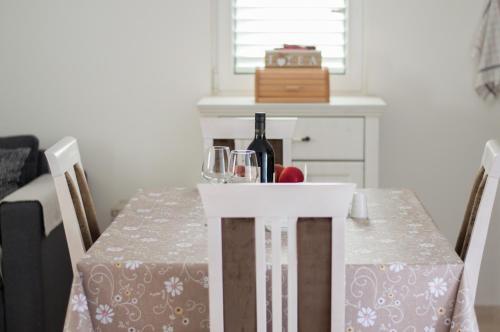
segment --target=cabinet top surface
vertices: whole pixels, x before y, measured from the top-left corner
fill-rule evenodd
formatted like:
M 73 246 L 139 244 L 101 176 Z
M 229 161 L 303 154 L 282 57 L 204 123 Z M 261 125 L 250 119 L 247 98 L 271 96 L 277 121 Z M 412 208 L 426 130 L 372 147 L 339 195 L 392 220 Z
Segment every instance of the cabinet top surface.
M 387 105 L 385 101 L 379 97 L 367 96 L 332 96 L 329 103 L 256 103 L 253 96 L 211 96 L 200 99 L 197 104 L 198 109 L 201 114 L 210 115 L 233 115 L 250 114 L 255 111 L 266 111 L 274 114 L 295 115 L 381 115 Z

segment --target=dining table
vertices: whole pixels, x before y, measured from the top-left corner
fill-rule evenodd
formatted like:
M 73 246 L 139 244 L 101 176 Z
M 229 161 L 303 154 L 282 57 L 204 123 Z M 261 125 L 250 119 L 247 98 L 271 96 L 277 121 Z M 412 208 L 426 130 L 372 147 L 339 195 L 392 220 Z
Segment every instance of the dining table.
M 79 273 L 74 278 L 66 314 L 64 331 L 149 331 L 172 332 L 209 330 L 207 227 L 202 203 L 197 188 L 181 188 L 139 189 L 77 265 Z M 478 331 L 473 301 L 462 277 L 464 264 L 435 224 L 414 192 L 407 189 L 360 189 L 367 197 L 369 218 L 365 220 L 346 219 L 345 232 L 346 295 L 345 304 L 345 332 L 367 331 L 408 332 Z

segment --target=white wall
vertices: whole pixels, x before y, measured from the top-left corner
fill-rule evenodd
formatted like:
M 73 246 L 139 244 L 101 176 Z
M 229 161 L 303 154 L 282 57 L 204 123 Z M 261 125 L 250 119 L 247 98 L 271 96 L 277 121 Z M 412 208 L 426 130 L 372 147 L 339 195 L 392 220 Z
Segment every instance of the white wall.
M 88 170 L 101 224 L 108 225 L 111 206 L 120 199 L 129 197 L 140 186 L 148 187 L 166 185 L 194 185 L 199 178 L 201 146 L 201 138 L 195 104 L 200 97 L 210 93 L 209 9 L 207 1 L 186 0 L 180 1 L 87 0 L 83 1 L 67 0 L 30 1 L 26 0 L 1 0 L 0 5 L 0 135 L 26 133 L 35 133 L 46 148 L 65 135 L 75 136 L 79 140 L 84 166 Z
M 105 225 L 113 203 L 132 194 L 136 188 L 164 185 L 193 185 L 199 178 L 201 139 L 194 105 L 198 98 L 210 92 L 209 9 L 208 1 L 56 0 L 37 1 L 19 0 L 1 0 L 0 5 L 0 134 L 33 133 L 39 136 L 44 147 L 48 146 L 64 135 L 73 135 L 79 139 L 85 166 L 89 173 L 101 220 Z M 421 0 L 415 1 L 365 0 L 365 61 L 366 91 L 387 99 L 389 108 L 381 123 L 381 184 L 385 187 L 407 187 L 415 190 L 446 236 L 454 243 L 462 217 L 467 196 L 485 141 L 492 137 L 500 137 L 500 103 L 481 101 L 473 91 L 473 64 L 470 54 L 483 3 L 461 0 Z M 480 282 L 479 303 L 500 305 L 500 251 L 496 242 L 500 234 L 500 210 L 497 206 Z
M 484 142 L 491 138 L 500 138 L 500 100 L 494 103 L 481 101 L 473 91 L 474 75 L 474 65 L 471 56 L 480 17 L 483 7 L 483 1 L 429 0 L 408 1 L 388 0 L 369 1 L 365 2 L 365 33 L 366 85 L 369 93 L 382 96 L 390 105 L 381 122 L 381 187 L 405 187 L 414 189 L 440 228 L 453 244 L 457 236 L 474 176 L 478 170 Z M 500 252 L 498 242 L 500 235 L 500 204 L 497 204 L 488 241 L 478 295 L 478 302 L 485 304 L 500 304 Z

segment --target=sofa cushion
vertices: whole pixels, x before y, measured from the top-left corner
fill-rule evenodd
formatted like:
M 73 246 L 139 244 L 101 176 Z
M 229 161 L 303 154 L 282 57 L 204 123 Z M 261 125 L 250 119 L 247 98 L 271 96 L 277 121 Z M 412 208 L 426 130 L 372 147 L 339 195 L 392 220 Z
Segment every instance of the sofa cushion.
M 38 139 L 34 136 L 30 135 L 19 135 L 21 136 L 0 137 L 0 149 L 7 149 L 28 148 L 30 149 L 29 154 L 26 160 L 22 169 L 21 175 L 18 182 L 19 186 L 22 186 L 27 183 L 33 180 L 38 174 L 38 167 L 39 157 L 38 155 L 39 143 Z
M 0 148 L 0 198 L 2 198 L 19 187 L 19 183 L 23 167 L 27 159 L 31 149 L 24 147 L 26 148 L 8 149 L 4 149 Z

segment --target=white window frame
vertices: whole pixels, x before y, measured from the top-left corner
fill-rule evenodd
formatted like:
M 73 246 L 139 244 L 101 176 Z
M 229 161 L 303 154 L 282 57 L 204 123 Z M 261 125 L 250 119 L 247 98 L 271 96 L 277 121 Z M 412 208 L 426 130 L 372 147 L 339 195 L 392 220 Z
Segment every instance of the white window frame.
M 212 10 L 211 30 L 212 38 L 212 89 L 215 94 L 249 94 L 253 93 L 254 87 L 254 74 L 235 74 L 234 69 L 234 51 L 233 42 L 234 34 L 232 28 L 233 23 L 232 16 L 232 0 L 211 0 Z M 363 0 L 347 0 L 347 16 L 348 14 L 346 37 L 347 41 L 346 58 L 346 74 L 330 74 L 330 84 L 332 92 L 336 93 L 343 92 L 362 92 L 363 86 Z

